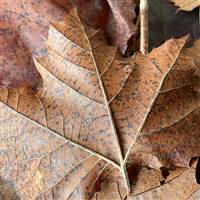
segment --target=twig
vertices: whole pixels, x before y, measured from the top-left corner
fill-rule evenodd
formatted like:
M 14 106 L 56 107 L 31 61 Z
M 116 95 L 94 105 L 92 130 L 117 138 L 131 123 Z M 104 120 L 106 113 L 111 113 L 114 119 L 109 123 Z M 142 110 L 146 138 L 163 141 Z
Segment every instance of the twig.
M 142 54 L 144 54 L 148 53 L 148 0 L 140 0 L 140 50 Z

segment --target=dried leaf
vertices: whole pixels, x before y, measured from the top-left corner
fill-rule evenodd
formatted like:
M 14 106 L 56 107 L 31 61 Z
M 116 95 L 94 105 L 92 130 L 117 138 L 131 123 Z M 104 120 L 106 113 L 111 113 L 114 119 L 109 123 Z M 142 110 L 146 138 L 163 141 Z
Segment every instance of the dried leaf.
M 190 170 L 182 169 L 177 169 L 170 172 L 169 176 L 165 179 L 163 179 L 161 172 L 157 170 L 142 168 L 139 173 L 137 182 L 133 186 L 132 193 L 128 197 L 123 194 L 118 188 L 116 183 L 111 183 L 107 182 L 102 184 L 101 191 L 95 194 L 93 200 L 105 200 L 109 199 L 126 200 L 132 200 L 139 199 L 143 200 L 149 199 L 149 200 L 153 199 L 164 200 L 170 199 L 175 200 L 198 199 L 199 192 L 200 186 L 196 183 L 195 178 L 194 171 Z
M 101 32 L 90 28 L 80 21 L 76 9 L 72 9 L 62 22 L 51 24 L 49 31 L 49 37 L 47 43 L 49 55 L 35 59 L 36 66 L 43 79 L 43 87 L 37 88 L 34 92 L 31 88 L 9 89 L 2 89 L 0 93 L 1 104 L 0 123 L 0 144 L 3 153 L 0 159 L 1 166 L 0 175 L 12 182 L 19 194 L 21 199 L 89 199 L 99 187 L 100 183 L 106 180 L 117 184 L 120 194 L 124 194 L 129 185 L 129 179 L 126 168 L 126 162 L 136 166 L 140 162 L 158 168 L 164 164 L 171 166 L 167 156 L 163 159 L 159 152 L 171 155 L 183 146 L 164 145 L 162 152 L 159 148 L 158 142 L 155 137 L 150 147 L 148 135 L 153 137 L 155 134 L 144 134 L 148 131 L 174 122 L 184 114 L 193 109 L 198 105 L 196 96 L 185 86 L 183 91 L 186 95 L 176 101 L 184 104 L 184 109 L 179 114 L 169 118 L 157 108 L 162 95 L 169 90 L 169 99 L 177 96 L 171 95 L 170 91 L 179 94 L 174 88 L 179 88 L 180 80 L 185 76 L 189 83 L 194 70 L 194 65 L 187 64 L 183 56 L 184 52 L 182 50 L 188 37 L 170 40 L 159 48 L 155 49 L 148 55 L 137 54 L 133 66 L 133 59 L 123 58 L 115 47 L 108 46 Z M 178 165 L 186 164 L 188 157 L 198 153 L 198 149 L 193 148 L 193 154 L 188 154 L 183 157 L 169 157 L 175 162 L 178 158 Z M 185 65 L 185 71 L 181 72 L 179 65 L 182 61 Z M 182 142 L 182 139 L 177 132 L 178 142 Z M 169 101 L 168 106 L 174 107 Z M 168 139 L 163 135 L 164 142 Z M 189 70 L 189 76 L 184 74 Z M 172 79 L 176 73 L 177 79 Z M 197 135 L 197 131 L 190 134 Z M 148 122 L 151 117 L 152 124 Z M 158 115 L 163 116 L 158 120 Z M 169 119 L 166 123 L 163 119 Z M 192 99 L 190 103 L 187 98 Z M 167 151 L 172 147 L 171 152 Z
M 135 1 L 131 0 L 119 0 L 117 1 L 107 0 L 109 4 L 112 11 L 109 16 L 109 20 L 107 25 L 106 28 L 106 32 L 108 33 L 114 44 L 119 46 L 123 53 L 126 49 L 128 44 L 127 43 L 130 38 L 136 33 L 136 19 L 137 17 L 135 12 L 136 6 Z M 134 23 L 135 20 L 135 25 Z
M 20 199 L 15 190 L 15 189 L 12 184 L 8 181 L 4 179 L 0 178 L 0 199 L 3 200 L 20 200 Z
M 179 10 L 184 10 L 189 11 L 193 10 L 195 8 L 200 6 L 200 1 L 198 0 L 169 0 L 172 2 L 177 6 L 181 9 Z

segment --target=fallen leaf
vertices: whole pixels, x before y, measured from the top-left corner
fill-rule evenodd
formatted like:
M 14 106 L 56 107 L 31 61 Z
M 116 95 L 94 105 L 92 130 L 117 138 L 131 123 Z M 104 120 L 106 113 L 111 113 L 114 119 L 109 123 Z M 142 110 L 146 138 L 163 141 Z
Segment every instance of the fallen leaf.
M 184 71 L 180 75 L 176 71 L 180 71 L 179 62 L 183 62 L 187 72 L 189 65 L 181 53 L 188 37 L 170 40 L 159 48 L 155 49 L 148 55 L 136 54 L 134 66 L 132 58 L 123 58 L 118 52 L 116 47 L 108 46 L 101 32 L 90 28 L 80 21 L 76 9 L 72 9 L 62 22 L 52 24 L 49 29 L 49 37 L 47 43 L 48 55 L 40 58 L 35 59 L 36 66 L 43 79 L 43 86 L 38 88 L 34 92 L 31 88 L 9 89 L 1 89 L 0 97 L 1 101 L 0 124 L 0 132 L 2 152 L 0 159 L 1 166 L 0 175 L 12 182 L 21 199 L 89 199 L 99 187 L 100 182 L 108 180 L 116 183 L 123 195 L 129 187 L 129 179 L 126 168 L 127 161 L 135 166 L 139 161 L 159 169 L 163 162 L 168 167 L 172 163 L 167 159 L 160 159 L 159 153 L 165 152 L 170 155 L 179 150 L 179 146 L 168 145 L 167 149 L 173 148 L 170 152 L 164 150 L 159 152 L 156 137 L 152 143 L 152 147 L 148 144 L 149 140 L 145 134 L 147 130 L 154 130 L 154 126 L 162 126 L 165 121 L 154 122 L 158 117 L 156 108 L 158 99 L 162 98 L 163 91 L 172 89 L 178 86 L 179 82 L 173 81 L 169 78 L 176 74 L 179 81 L 185 75 Z M 186 85 L 183 98 L 178 99 L 176 104 L 184 102 L 184 110 L 168 120 L 167 125 L 183 115 L 197 105 L 195 97 Z M 172 156 L 180 165 L 185 164 L 190 157 L 198 153 L 198 149 L 192 148 L 193 152 L 182 157 Z M 162 119 L 168 119 L 164 112 Z M 152 118 L 152 124 L 149 124 L 148 118 Z M 192 65 L 190 75 L 192 75 L 194 70 Z M 169 99 L 176 96 L 169 94 Z M 188 82 L 192 78 L 186 76 Z M 196 136 L 198 131 L 191 133 Z M 182 142 L 181 138 L 176 142 Z M 191 102 L 187 101 L 190 96 Z M 163 140 L 167 139 L 164 134 Z M 178 132 L 176 137 L 180 137 Z M 168 102 L 170 106 L 174 106 Z
M 0 178 L 0 199 L 5 200 L 20 200 L 20 199 L 15 190 L 15 189 L 12 184 L 8 181 L 4 179 Z
M 195 8 L 200 6 L 200 1 L 198 0 L 169 0 L 172 2 L 177 6 L 178 6 L 180 10 L 184 10 L 189 11 L 193 10 Z
M 149 199 L 149 200 L 153 199 L 164 200 L 170 199 L 175 200 L 198 199 L 199 192 L 200 186 L 196 183 L 194 171 L 190 169 L 177 169 L 170 172 L 168 177 L 163 181 L 163 179 L 161 171 L 150 169 L 144 167 L 140 170 L 136 184 L 133 185 L 132 193 L 128 196 L 125 196 L 123 192 L 119 190 L 119 187 L 117 186 L 117 182 L 111 182 L 102 183 L 101 190 L 94 195 L 93 200 L 106 200 L 110 199 L 125 200 L 134 200 L 139 199 L 143 200 Z
M 127 44 L 129 40 L 136 32 L 137 27 L 136 26 L 136 21 L 137 17 L 135 12 L 136 6 L 136 5 L 135 1 L 131 0 L 125 0 L 117 1 L 107 0 L 109 4 L 112 11 L 109 16 L 110 17 L 108 23 L 106 27 L 106 31 L 110 37 L 112 41 L 112 43 L 118 46 L 119 46 L 123 53 L 126 49 L 128 44 Z

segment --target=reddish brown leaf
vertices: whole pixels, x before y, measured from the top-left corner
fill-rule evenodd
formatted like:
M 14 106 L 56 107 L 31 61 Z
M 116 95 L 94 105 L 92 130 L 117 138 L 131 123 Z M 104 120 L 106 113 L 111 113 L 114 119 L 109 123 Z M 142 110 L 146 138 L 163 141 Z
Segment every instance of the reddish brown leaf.
M 32 57 L 32 53 L 36 56 L 46 55 L 47 51 L 44 43 L 47 37 L 48 30 L 49 24 L 55 21 L 61 20 L 66 13 L 63 8 L 58 5 L 64 4 L 64 0 L 63 1 L 59 0 L 54 1 L 48 0 L 41 1 L 37 0 L 32 1 L 28 0 L 16 1 L 15 2 L 8 0 L 2 0 L 0 3 L 1 10 L 0 17 L 0 61 L 0 86 L 11 87 L 34 86 L 40 82 L 40 76 L 35 67 Z
M 1 16 L 0 19 L 0 25 L 1 29 L 0 38 L 0 86 L 8 87 L 27 86 L 34 86 L 40 82 L 40 78 L 41 78 L 35 67 L 31 53 L 21 39 L 18 33 L 15 28 L 10 25 L 11 22 L 10 22 L 3 20 L 3 16 Z
M 13 1 L 7 0 L 3 0 L 0 2 L 1 10 L 1 16 L 3 16 L 3 20 L 10 23 L 15 26 L 22 40 L 35 56 L 38 55 L 44 55 L 45 51 L 44 41 L 46 40 L 48 32 L 49 24 L 53 22 L 61 20 L 67 14 L 63 8 L 58 5 L 68 1 L 64 0 L 46 0 L 42 1 L 38 0 L 26 0 L 16 1 L 14 4 Z M 56 4 L 56 2 L 59 3 L 60 4 Z
M 127 43 L 131 36 L 135 34 L 136 30 L 136 25 L 135 27 L 137 17 L 135 12 L 136 4 L 134 0 L 120 0 L 116 1 L 108 0 L 85 0 L 81 1 L 78 1 L 79 14 L 83 20 L 87 22 L 88 25 L 91 25 L 99 27 L 105 32 L 109 39 L 112 44 L 119 46 L 122 52 L 124 53 L 127 47 Z

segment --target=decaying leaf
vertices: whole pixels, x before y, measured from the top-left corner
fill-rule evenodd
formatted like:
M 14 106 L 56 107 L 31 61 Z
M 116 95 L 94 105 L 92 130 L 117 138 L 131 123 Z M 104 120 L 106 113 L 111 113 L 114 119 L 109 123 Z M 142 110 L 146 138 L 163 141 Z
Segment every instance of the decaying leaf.
M 147 55 L 136 54 L 135 59 L 122 57 L 116 47 L 108 46 L 101 32 L 90 28 L 79 19 L 76 8 L 72 8 L 62 22 L 52 24 L 49 29 L 49 35 L 47 43 L 48 55 L 39 58 L 35 57 L 35 63 L 38 71 L 41 75 L 43 80 L 43 86 L 33 90 L 29 88 L 11 89 L 3 88 L 0 92 L 0 145 L 1 149 L 0 160 L 1 165 L 0 176 L 12 183 L 19 196 L 23 200 L 32 199 L 37 200 L 46 199 L 50 200 L 81 199 L 89 199 L 99 189 L 101 184 L 111 182 L 114 188 L 119 190 L 121 195 L 114 193 L 119 198 L 123 198 L 130 187 L 130 175 L 127 171 L 127 167 L 138 165 L 148 165 L 154 168 L 181 166 L 187 166 L 191 157 L 199 155 L 200 150 L 196 144 L 199 142 L 198 115 L 199 97 L 193 89 L 191 80 L 197 67 L 189 53 L 183 50 L 188 37 L 177 39 L 171 39 L 159 48 L 155 49 Z
M 126 50 L 128 41 L 136 32 L 136 21 L 137 17 L 135 12 L 136 6 L 136 5 L 135 1 L 131 0 L 123 0 L 117 1 L 107 0 L 109 4 L 112 11 L 109 16 L 109 20 L 106 29 L 106 31 L 109 35 L 112 41 L 115 45 L 119 46 L 123 53 Z
M 121 50 L 124 54 L 127 47 L 128 40 L 135 34 L 136 30 L 136 21 L 137 17 L 135 12 L 136 4 L 134 0 L 119 0 L 115 1 L 109 0 L 82 0 L 77 2 L 79 14 L 83 20 L 87 22 L 87 24 L 91 26 L 92 25 L 101 28 L 106 34 L 110 42 L 111 43 L 120 47 Z
M 128 198 L 128 200 L 142 200 L 151 199 L 166 200 L 170 199 L 171 200 L 183 200 L 187 199 L 191 200 L 191 196 L 195 194 L 199 189 L 200 188 L 198 184 L 196 184 L 194 173 L 193 171 L 189 170 L 183 170 L 180 174 L 176 176 L 172 179 L 168 181 L 162 185 L 160 185 L 145 191 L 140 194 L 132 196 L 130 195 Z
M 189 11 L 193 10 L 195 8 L 200 6 L 200 1 L 198 0 L 169 0 L 172 2 L 177 6 L 181 9 L 179 10 L 184 10 Z
M 1 57 L 0 86 L 13 87 L 34 86 L 41 81 L 39 73 L 37 72 L 33 63 L 31 53 L 35 56 L 43 56 L 47 54 L 47 49 L 45 43 L 47 36 L 50 23 L 61 20 L 71 8 L 71 1 L 61 0 L 47 0 L 41 1 L 37 0 L 32 1 L 28 0 L 19 1 L 14 3 L 8 0 L 4 0 L 0 2 L 1 11 L 0 16 L 1 40 L 0 53 Z M 110 9 L 106 1 L 101 1 L 98 0 L 94 1 L 88 1 L 78 2 L 79 14 L 91 25 L 93 24 L 104 29 L 107 34 L 113 42 L 125 50 L 127 46 L 127 42 L 134 33 L 135 27 L 134 29 L 133 19 L 136 18 L 134 11 L 135 4 L 134 1 L 127 0 L 125 4 L 119 1 L 110 4 L 112 9 Z M 87 13 L 91 13 L 89 18 Z

